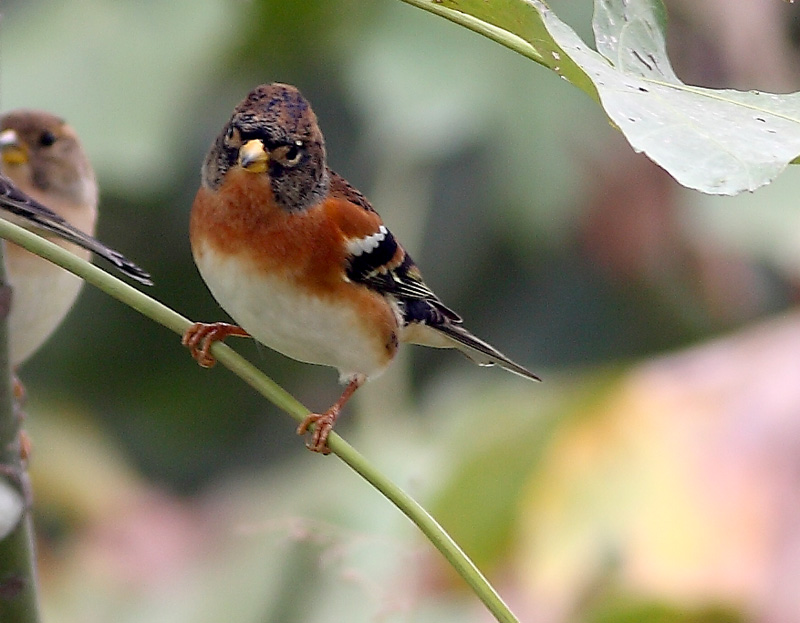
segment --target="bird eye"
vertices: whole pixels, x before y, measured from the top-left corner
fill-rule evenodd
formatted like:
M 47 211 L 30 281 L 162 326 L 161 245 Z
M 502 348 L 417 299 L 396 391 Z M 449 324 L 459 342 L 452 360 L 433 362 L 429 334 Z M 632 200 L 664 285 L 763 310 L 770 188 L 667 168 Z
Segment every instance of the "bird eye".
M 45 147 L 51 146 L 56 142 L 57 138 L 53 132 L 46 130 L 40 135 L 39 140 L 39 145 Z
M 293 144 L 278 147 L 272 151 L 271 157 L 280 164 L 284 166 L 293 166 L 299 163 L 303 154 L 301 149 L 302 145 L 301 141 Z
M 236 131 L 233 125 L 229 125 L 225 136 L 226 142 L 231 142 L 234 138 Z
M 289 163 L 297 160 L 299 156 L 300 152 L 298 147 L 293 145 L 288 148 L 285 153 L 284 157 L 287 163 Z

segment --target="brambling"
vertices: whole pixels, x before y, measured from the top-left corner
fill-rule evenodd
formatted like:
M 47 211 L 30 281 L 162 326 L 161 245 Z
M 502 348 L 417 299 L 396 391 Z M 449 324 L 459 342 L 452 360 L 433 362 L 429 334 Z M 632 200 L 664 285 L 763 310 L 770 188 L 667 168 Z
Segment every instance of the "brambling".
M 74 130 L 61 119 L 46 112 L 29 110 L 18 110 L 5 114 L 0 120 L 0 216 L 43 235 L 79 256 L 88 259 L 91 251 L 108 260 L 124 273 L 142 283 L 150 285 L 149 275 L 119 253 L 93 238 L 97 216 L 98 191 L 94 173 Z M 12 243 L 7 243 L 5 255 L 8 281 L 12 288 L 12 301 L 9 319 L 10 360 L 15 368 L 33 354 L 57 328 L 77 298 L 83 282 L 80 278 L 52 263 L 31 253 Z
M 346 387 L 340 398 L 326 412 L 310 414 L 297 429 L 298 435 L 314 428 L 308 449 L 328 454 L 327 438 L 346 402 L 363 383 L 384 371 L 396 354 L 401 342 L 457 349 L 479 365 L 496 365 L 532 380 L 538 377 L 462 327 L 462 319 L 444 304 L 425 283 L 418 268 L 363 195 L 326 165 L 325 143 L 313 110 L 295 87 L 279 83 L 256 87 L 235 109 L 232 116 L 212 145 L 201 170 L 201 184 L 191 210 L 190 237 L 194 261 L 213 296 L 240 326 L 223 323 L 196 323 L 182 338 L 200 365 L 208 368 L 215 363 L 209 351 L 211 344 L 229 335 L 248 336 L 294 359 L 337 368 Z

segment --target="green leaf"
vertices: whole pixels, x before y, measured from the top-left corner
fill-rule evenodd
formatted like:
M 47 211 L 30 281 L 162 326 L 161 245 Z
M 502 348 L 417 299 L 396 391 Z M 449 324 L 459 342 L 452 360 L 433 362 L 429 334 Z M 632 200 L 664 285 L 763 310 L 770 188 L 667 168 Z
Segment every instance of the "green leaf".
M 541 0 L 497 0 L 489 4 L 480 0 L 405 0 L 481 33 L 548 67 L 598 100 L 613 123 L 621 130 L 635 151 L 644 153 L 671 174 L 682 185 L 712 194 L 732 195 L 768 184 L 800 153 L 800 93 L 783 95 L 702 88 L 684 84 L 674 73 L 666 53 L 665 36 L 666 12 L 660 0 L 595 0 L 594 29 L 597 51 L 593 50 Z
M 667 57 L 664 36 L 665 13 L 660 0 L 595 0 L 594 31 L 598 50 L 609 63 L 590 52 L 578 54 L 576 59 L 593 79 L 607 114 L 625 135 L 635 150 L 644 152 L 685 186 L 714 194 L 735 194 L 745 190 L 753 190 L 772 181 L 800 152 L 800 94 L 781 95 L 701 88 L 683 84 L 675 74 Z M 567 33 L 559 33 L 558 39 L 569 38 Z
M 598 95 L 590 77 L 564 50 L 549 31 L 545 18 L 545 13 L 553 14 L 543 3 L 527 0 L 497 0 L 490 3 L 483 0 L 404 0 L 405 2 L 441 16 L 487 37 L 553 70 L 598 101 Z M 565 25 L 556 18 L 556 22 Z

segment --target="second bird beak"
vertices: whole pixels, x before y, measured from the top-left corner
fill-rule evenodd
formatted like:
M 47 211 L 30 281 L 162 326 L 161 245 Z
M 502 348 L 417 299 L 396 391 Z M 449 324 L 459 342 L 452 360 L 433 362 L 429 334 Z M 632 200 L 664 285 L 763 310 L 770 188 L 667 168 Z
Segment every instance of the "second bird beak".
M 5 165 L 17 165 L 26 163 L 28 160 L 27 152 L 20 142 L 17 134 L 13 129 L 8 129 L 0 132 L 0 152 L 2 152 L 2 163 Z
M 251 172 L 260 173 L 266 171 L 269 160 L 269 156 L 265 150 L 263 143 L 259 140 L 253 139 L 244 143 L 240 149 L 239 156 L 239 164 L 245 169 Z

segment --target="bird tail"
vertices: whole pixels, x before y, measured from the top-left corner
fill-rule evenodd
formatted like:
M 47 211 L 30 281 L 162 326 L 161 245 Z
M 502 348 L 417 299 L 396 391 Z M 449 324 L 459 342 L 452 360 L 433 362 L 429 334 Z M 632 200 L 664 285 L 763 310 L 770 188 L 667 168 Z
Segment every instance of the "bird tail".
M 511 372 L 532 380 L 541 381 L 539 377 L 510 359 L 486 342 L 478 338 L 459 325 L 447 322 L 431 328 L 450 339 L 453 346 L 468 358 L 479 365 L 484 366 L 497 365 Z

